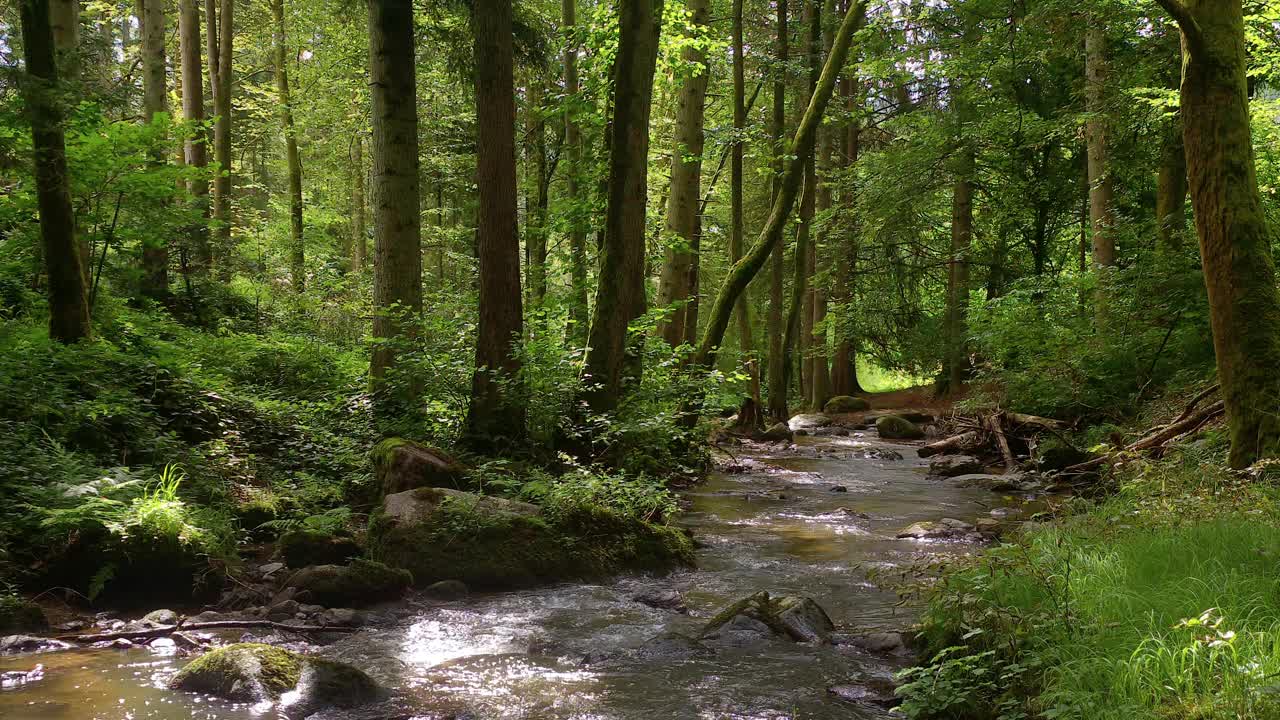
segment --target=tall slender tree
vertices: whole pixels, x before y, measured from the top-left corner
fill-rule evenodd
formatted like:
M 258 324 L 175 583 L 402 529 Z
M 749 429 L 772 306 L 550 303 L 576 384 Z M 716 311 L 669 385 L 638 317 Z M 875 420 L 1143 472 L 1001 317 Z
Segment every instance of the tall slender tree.
M 422 310 L 418 122 L 412 0 L 369 0 L 370 83 L 373 133 L 371 185 L 374 228 L 374 304 L 373 335 L 376 341 L 371 362 L 371 375 L 377 383 L 395 363 L 398 340 L 415 336 L 417 319 Z
M 784 309 L 784 270 L 785 248 L 783 243 L 773 247 L 770 263 L 769 301 L 766 328 L 769 344 L 767 413 L 773 420 L 782 421 L 787 418 L 787 379 L 783 321 Z M 775 204 L 782 188 L 782 179 L 786 166 L 786 146 L 784 137 L 786 112 L 787 67 L 789 50 L 788 0 L 776 0 L 776 65 L 774 69 L 773 102 L 770 131 L 773 142 L 773 165 L 774 177 L 770 200 Z
M 363 156 L 364 136 L 357 132 L 352 143 L 351 161 L 352 167 L 352 189 L 351 208 L 352 224 L 351 230 L 352 238 L 352 249 L 351 264 L 353 270 L 361 270 L 365 267 L 367 250 L 366 237 L 366 210 L 365 189 L 366 175 Z
M 1275 372 L 1275 358 L 1280 357 L 1280 301 L 1271 246 L 1272 237 L 1262 206 L 1253 154 L 1245 54 L 1245 27 L 1241 0 L 1158 0 L 1179 25 L 1182 33 L 1183 63 L 1180 102 L 1190 190 L 1209 301 L 1215 351 L 1231 442 L 1229 465 L 1242 469 L 1262 458 L 1280 456 L 1280 373 Z
M 741 260 L 744 248 L 744 149 L 747 114 L 745 96 L 745 66 L 743 30 L 743 10 L 744 0 L 733 0 L 732 11 L 733 137 L 731 151 L 731 217 L 729 247 L 731 264 Z M 740 347 L 746 362 L 751 397 L 756 408 L 761 402 L 759 364 L 755 356 L 752 327 L 747 299 L 744 293 L 738 299 L 735 306 Z
M 1116 262 L 1116 252 L 1114 230 L 1112 179 L 1108 170 L 1108 160 L 1106 107 L 1107 59 L 1106 25 L 1099 13 L 1089 19 L 1085 32 L 1085 66 L 1086 70 L 1085 93 L 1087 117 L 1085 126 L 1092 238 L 1092 255 L 1095 268 L 1112 267 Z
M 181 63 L 182 97 L 183 116 L 189 122 L 202 127 L 204 121 L 203 69 L 201 55 L 201 28 L 199 7 L 196 0 L 179 0 L 179 40 Z M 188 182 L 188 189 L 201 213 L 202 221 L 193 225 L 190 234 L 194 264 L 199 269 L 207 268 L 212 261 L 207 220 L 209 216 L 209 184 L 201 174 Z M 202 171 L 207 167 L 208 136 L 201 127 L 186 138 L 184 143 L 185 163 Z
M 478 0 L 473 16 L 476 101 L 478 121 L 477 164 L 478 203 L 476 239 L 479 258 L 479 313 L 475 368 L 467 426 L 471 442 L 486 448 L 498 437 L 522 439 L 525 431 L 525 406 L 519 390 L 521 364 L 517 346 L 522 334 L 522 320 L 515 142 L 513 12 L 511 0 Z
M 281 123 L 285 139 L 287 160 L 290 218 L 290 259 L 291 279 L 294 290 L 300 292 L 304 289 L 306 277 L 303 219 L 302 170 L 295 128 L 289 84 L 287 39 L 284 12 L 284 0 L 270 0 L 274 26 L 273 38 L 274 46 L 275 76 L 280 103 Z
M 43 255 L 49 283 L 48 300 L 50 311 L 49 334 L 56 342 L 71 343 L 90 337 L 92 333 L 88 298 L 80 252 L 76 242 L 66 159 L 63 114 L 58 102 L 59 77 L 52 29 L 50 25 L 49 0 L 20 0 L 20 15 L 26 74 L 23 87 L 32 129 L 33 153 Z
M 639 355 L 633 351 L 630 324 L 645 312 L 645 226 L 650 118 L 655 67 L 664 6 L 663 0 L 620 0 L 618 7 L 620 36 L 613 71 L 613 114 L 608 131 L 610 135 L 605 225 L 597 290 L 584 371 L 587 387 L 584 398 L 591 411 L 601 413 L 615 409 L 624 394 L 626 381 L 639 375 Z
M 666 220 L 667 247 L 661 274 L 657 303 L 660 307 L 672 308 L 671 313 L 658 327 L 661 335 L 672 348 L 685 342 L 689 324 L 696 328 L 695 305 L 690 293 L 696 275 L 696 246 L 699 240 L 702 161 L 704 145 L 704 107 L 710 69 L 704 44 L 693 43 L 686 46 L 682 54 L 687 74 L 680 81 Z M 686 5 L 689 12 L 688 28 L 697 36 L 707 32 L 710 15 L 710 0 L 689 0 Z
M 206 40 L 214 120 L 213 147 L 217 171 L 213 184 L 212 214 L 216 222 L 216 241 L 213 249 L 221 265 L 219 269 L 223 278 L 229 278 L 231 270 L 230 257 L 233 251 L 231 199 L 232 187 L 232 72 L 234 17 L 234 0 L 205 0 Z
M 563 53 L 564 84 L 566 97 L 564 120 L 565 130 L 564 146 L 567 160 L 567 168 L 565 186 L 566 199 L 570 206 L 569 220 L 570 290 L 569 315 L 571 338 L 578 342 L 586 340 L 589 323 L 588 309 L 587 240 L 586 228 L 582 219 L 584 214 L 580 206 L 583 199 L 580 190 L 583 156 L 583 142 L 575 110 L 580 88 L 577 65 L 579 51 L 576 20 L 576 0 L 562 0 L 562 29 L 565 36 L 565 47 Z
M 144 94 L 143 107 L 143 121 L 151 124 L 157 115 L 167 111 L 167 98 L 165 48 L 166 47 L 164 0 L 138 0 L 138 10 L 142 31 L 142 57 Z M 141 261 L 142 271 L 140 286 L 143 295 L 155 299 L 161 299 L 167 296 L 169 291 L 168 268 L 169 262 L 168 241 L 165 237 L 149 238 L 144 242 Z M 156 166 L 164 165 L 166 161 L 162 144 L 157 144 L 151 163 Z

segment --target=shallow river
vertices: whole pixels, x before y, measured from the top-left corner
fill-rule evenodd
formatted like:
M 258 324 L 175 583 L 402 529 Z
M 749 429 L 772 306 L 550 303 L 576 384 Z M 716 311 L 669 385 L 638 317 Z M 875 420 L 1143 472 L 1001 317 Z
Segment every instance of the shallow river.
M 915 521 L 951 517 L 973 521 L 1002 501 L 993 493 L 929 479 L 913 448 L 858 438 L 799 438 L 800 453 L 754 452 L 749 473 L 716 474 L 687 494 L 688 510 L 682 518 L 702 544 L 698 569 L 660 578 L 626 577 L 604 584 L 569 584 L 442 603 L 415 600 L 397 609 L 398 620 L 390 626 L 364 630 L 317 651 L 356 664 L 399 693 L 396 702 L 360 713 L 331 715 L 335 718 L 436 718 L 464 710 L 461 717 L 585 720 L 878 718 L 887 713 L 829 695 L 827 687 L 891 675 L 894 662 L 845 647 L 819 648 L 778 642 L 763 649 L 723 650 L 713 658 L 682 661 L 635 659 L 626 652 L 666 629 L 695 634 L 706 618 L 725 605 L 758 590 L 811 596 L 827 610 L 841 631 L 869 628 L 898 629 L 911 623 L 913 610 L 899 607 L 896 595 L 869 582 L 868 573 L 890 573 L 916 563 L 974 551 L 969 544 L 894 539 L 896 531 Z M 146 720 L 275 718 L 276 709 L 228 705 L 162 689 L 185 659 L 135 649 L 71 651 L 0 659 L 0 671 L 45 666 L 43 680 L 0 691 L 0 718 L 7 720 Z M 630 599 L 641 591 L 668 588 L 683 592 L 690 615 L 650 608 Z M 866 449 L 897 450 L 904 460 L 863 457 Z

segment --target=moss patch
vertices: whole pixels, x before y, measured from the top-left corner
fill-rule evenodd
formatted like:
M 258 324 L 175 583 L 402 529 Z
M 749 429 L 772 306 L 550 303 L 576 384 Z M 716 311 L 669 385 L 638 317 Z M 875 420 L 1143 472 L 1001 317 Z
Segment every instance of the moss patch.
M 277 543 L 280 556 L 290 568 L 300 568 L 312 565 L 343 564 L 363 553 L 360 545 L 350 538 L 309 529 L 295 529 L 282 534 Z
M 357 607 L 400 597 L 413 584 L 413 577 L 408 570 L 390 567 L 382 563 L 363 559 L 355 559 L 347 566 L 321 565 L 304 568 L 286 580 L 286 585 L 308 593 L 310 601 L 333 607 Z
M 170 682 L 170 688 L 212 695 L 238 702 L 251 702 L 276 698 L 297 685 L 301 676 L 303 657 L 293 652 L 265 644 L 243 643 L 219 648 L 197 658 L 181 669 Z

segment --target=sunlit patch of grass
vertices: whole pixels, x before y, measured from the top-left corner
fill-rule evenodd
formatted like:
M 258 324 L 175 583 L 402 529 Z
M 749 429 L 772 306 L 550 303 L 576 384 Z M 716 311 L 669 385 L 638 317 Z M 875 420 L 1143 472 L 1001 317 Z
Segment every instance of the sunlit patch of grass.
M 876 393 L 887 392 L 925 385 L 930 381 L 926 378 L 918 377 L 904 372 L 882 368 L 864 356 L 858 356 L 857 362 L 858 381 L 867 392 Z

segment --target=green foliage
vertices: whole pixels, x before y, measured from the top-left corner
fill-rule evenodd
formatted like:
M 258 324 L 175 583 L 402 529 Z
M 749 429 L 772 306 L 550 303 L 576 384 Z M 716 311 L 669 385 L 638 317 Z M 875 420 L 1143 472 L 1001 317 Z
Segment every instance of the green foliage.
M 1275 602 L 1277 559 L 1280 555 L 1277 492 L 1273 484 L 1244 481 L 1221 470 L 1221 441 L 1185 450 L 1171 461 L 1137 464 L 1120 478 L 1119 494 L 1056 525 L 1033 528 L 1021 543 L 995 549 L 970 569 L 951 574 L 938 589 L 924 618 L 923 635 L 929 648 L 928 662 L 903 674 L 904 713 L 913 718 L 1158 718 L 1179 717 L 1209 719 L 1269 717 L 1280 711 L 1273 680 L 1280 671 L 1280 608 Z

